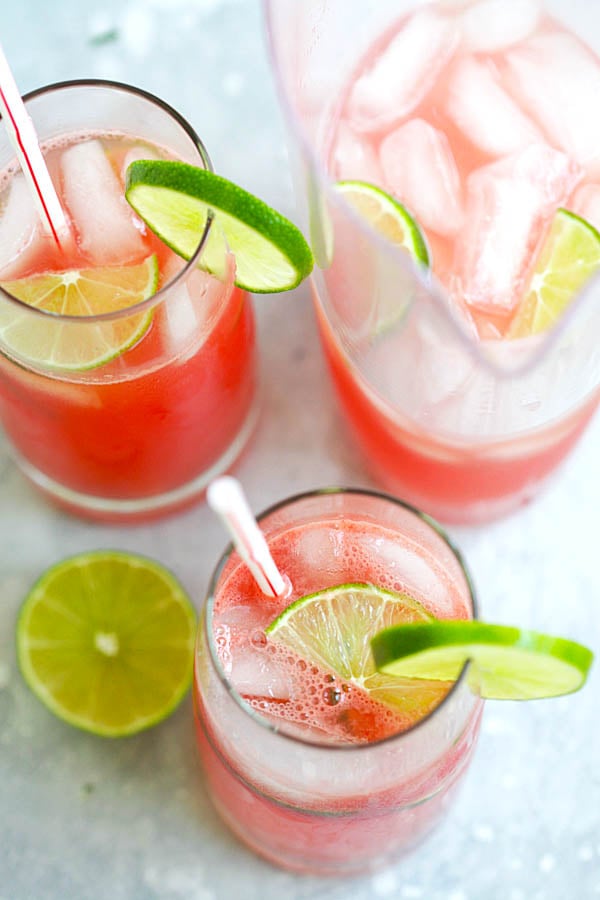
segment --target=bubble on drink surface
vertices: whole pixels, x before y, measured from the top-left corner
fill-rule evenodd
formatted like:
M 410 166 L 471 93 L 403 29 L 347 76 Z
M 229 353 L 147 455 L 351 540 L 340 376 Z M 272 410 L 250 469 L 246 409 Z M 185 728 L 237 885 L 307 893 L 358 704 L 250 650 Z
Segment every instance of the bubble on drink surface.
M 589 223 L 595 228 L 600 231 L 600 184 L 586 183 L 578 188 L 573 197 L 568 207 L 574 212 Z
M 450 73 L 445 110 L 449 117 L 473 145 L 489 155 L 498 157 L 508 155 L 542 140 L 542 135 L 534 124 L 503 89 L 493 68 L 485 62 L 468 57 L 460 60 Z
M 23 175 L 19 173 L 14 175 L 7 185 L 3 184 L 0 196 L 0 272 L 3 278 L 13 277 L 15 262 L 22 268 L 27 265 L 27 258 L 34 255 L 41 236 L 41 226 L 38 212 L 31 195 L 31 191 L 28 186 Z
M 276 665 L 287 680 L 288 692 L 279 690 L 276 695 L 265 694 L 265 684 L 258 659 L 246 660 L 239 665 L 235 660 L 236 675 L 243 675 L 243 684 L 238 689 L 246 702 L 280 730 L 304 739 L 335 743 L 359 743 L 378 739 L 402 730 L 408 723 L 402 712 L 375 701 L 363 690 L 336 677 L 309 663 L 301 670 L 289 661 L 289 653 L 283 645 L 269 644 L 275 649 L 271 658 L 269 686 L 273 685 L 272 675 Z M 350 710 L 353 724 L 342 715 L 346 709 Z M 368 725 L 371 731 L 364 733 L 360 730 L 360 723 Z M 357 715 L 352 718 L 354 709 Z
M 480 0 L 469 5 L 463 12 L 460 19 L 463 45 L 471 51 L 479 53 L 495 53 L 506 49 L 528 38 L 537 28 L 543 12 L 543 0 Z
M 449 236 L 455 234 L 463 222 L 460 181 L 456 164 L 448 140 L 444 134 L 422 119 L 413 119 L 388 135 L 381 144 L 380 157 L 386 188 L 401 200 L 416 218 L 420 225 L 438 234 Z
M 409 18 L 404 26 L 381 51 L 368 69 L 361 74 L 353 86 L 348 105 L 349 116 L 353 127 L 360 131 L 376 131 L 400 121 L 418 105 L 438 79 L 441 72 L 452 56 L 458 40 L 458 33 L 454 22 L 448 17 L 440 15 L 430 9 L 424 9 Z
M 535 265 L 536 252 L 557 208 L 564 204 L 581 177 L 581 171 L 566 155 L 539 143 L 520 153 L 475 171 L 467 180 L 467 225 L 456 252 L 454 268 L 467 304 L 483 311 L 508 315 L 514 310 L 523 295 L 528 275 Z
M 251 634 L 250 641 L 254 648 L 259 649 L 263 649 L 267 646 L 268 640 L 266 635 L 263 630 L 256 630 Z
M 68 147 L 62 154 L 60 162 L 65 202 L 71 217 L 77 235 L 79 246 L 94 265 L 115 265 L 142 259 L 146 252 L 140 232 L 134 222 L 134 213 L 125 199 L 122 185 L 112 166 L 102 143 L 98 140 L 87 140 Z
M 553 144 L 567 153 L 592 176 L 600 174 L 600 116 L 596 115 L 600 86 L 600 62 L 582 42 L 572 35 L 563 33 L 545 33 L 530 39 L 527 43 L 508 52 L 504 69 L 505 84 L 521 107 L 536 121 Z
M 336 706 L 341 702 L 343 698 L 343 694 L 340 688 L 334 687 L 329 687 L 324 690 L 323 694 L 323 698 L 325 702 L 328 706 Z
M 346 122 L 341 122 L 336 132 L 332 160 L 334 177 L 340 180 L 360 180 L 375 184 L 381 183 L 381 172 L 378 156 L 374 147 L 368 136 L 357 134 Z

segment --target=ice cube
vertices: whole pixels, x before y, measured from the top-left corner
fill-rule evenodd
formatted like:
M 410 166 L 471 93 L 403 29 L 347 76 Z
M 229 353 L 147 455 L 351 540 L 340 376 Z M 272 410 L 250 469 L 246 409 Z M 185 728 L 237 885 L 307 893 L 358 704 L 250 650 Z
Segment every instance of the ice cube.
M 367 71 L 360 76 L 354 86 L 349 103 L 349 111 L 353 126 L 360 131 L 374 131 L 394 124 L 406 116 L 420 103 L 437 80 L 442 70 L 452 56 L 458 40 L 457 28 L 452 20 L 429 9 L 424 9 L 411 17 L 399 33 L 395 35 Z
M 117 175 L 113 169 L 100 141 L 90 140 L 73 145 L 63 152 L 61 162 L 64 198 L 77 231 L 80 247 L 95 265 L 121 264 L 143 258 L 145 250 L 142 238 L 134 220 L 134 214 L 125 199 L 122 186 Z
M 21 269 L 27 265 L 27 258 L 35 253 L 35 248 L 42 233 L 38 213 L 23 175 L 18 173 L 13 178 L 0 199 L 0 270 L 3 278 L 11 277 L 14 269 L 14 265 L 17 261 Z
M 529 37 L 536 30 L 542 14 L 542 0 L 482 0 L 471 5 L 462 13 L 460 22 L 463 34 L 463 45 L 471 51 L 481 53 L 493 53 L 501 51 Z
M 581 176 L 580 170 L 563 154 L 543 145 L 534 145 L 523 152 L 480 169 L 471 175 L 467 183 L 466 228 L 457 249 L 454 268 L 465 300 L 469 305 L 488 313 L 507 314 L 514 310 L 521 296 L 544 232 L 556 208 L 564 204 Z
M 128 167 L 134 162 L 142 160 L 156 160 L 160 158 L 156 152 L 149 145 L 137 145 L 126 152 L 123 158 L 121 169 L 121 177 L 124 185 L 126 180 L 126 175 Z
M 451 72 L 445 109 L 450 118 L 474 145 L 492 156 L 506 156 L 541 140 L 541 134 L 534 124 L 529 120 L 500 85 L 493 69 L 486 63 L 468 57 L 461 60 Z
M 186 283 L 182 282 L 171 287 L 168 299 L 165 304 L 166 326 L 169 348 L 175 355 L 187 346 L 190 340 L 198 333 L 198 319 L 196 310 L 189 293 Z
M 377 154 L 370 140 L 366 136 L 358 135 L 348 124 L 341 122 L 337 134 L 332 158 L 334 175 L 337 179 L 353 179 L 367 181 L 373 184 L 381 184 L 381 171 Z
M 592 175 L 600 175 L 600 117 L 597 113 L 598 98 L 600 94 L 600 64 L 591 52 L 574 36 L 563 33 L 549 33 L 533 38 L 524 45 L 509 52 L 506 57 L 505 82 L 518 104 L 540 125 L 550 142 L 570 155 Z
M 463 222 L 460 181 L 455 161 L 448 141 L 444 134 L 422 119 L 413 119 L 387 136 L 380 147 L 380 158 L 386 187 L 400 199 L 415 216 L 421 225 L 440 235 L 453 235 Z
M 587 183 L 578 188 L 569 206 L 570 209 L 588 222 L 600 231 L 600 185 L 591 183 Z
M 233 684 L 239 693 L 247 697 L 262 697 L 286 701 L 291 698 L 292 690 L 292 680 L 289 670 L 282 659 L 264 649 L 257 649 L 248 644 L 243 649 L 239 649 L 233 655 L 230 677 Z

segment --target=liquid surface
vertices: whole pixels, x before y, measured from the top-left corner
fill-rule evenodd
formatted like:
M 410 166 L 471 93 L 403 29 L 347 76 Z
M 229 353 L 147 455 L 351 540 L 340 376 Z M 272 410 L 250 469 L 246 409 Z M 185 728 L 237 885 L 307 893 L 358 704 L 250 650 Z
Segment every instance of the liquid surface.
M 290 578 L 292 588 L 289 596 L 278 600 L 262 597 L 245 566 L 238 566 L 229 576 L 218 593 L 214 609 L 213 626 L 216 648 L 225 673 L 246 702 L 255 710 L 285 731 L 319 743 L 365 743 L 379 740 L 404 730 L 428 713 L 440 700 L 439 694 L 434 700 L 425 688 L 416 701 L 413 695 L 404 706 L 379 702 L 358 686 L 271 641 L 264 633 L 266 627 L 293 601 L 317 590 L 352 582 L 366 582 L 399 593 L 407 593 L 438 618 L 469 618 L 463 587 L 455 582 L 437 559 L 426 548 L 383 527 L 346 520 L 290 529 L 270 540 L 271 551 L 280 569 Z

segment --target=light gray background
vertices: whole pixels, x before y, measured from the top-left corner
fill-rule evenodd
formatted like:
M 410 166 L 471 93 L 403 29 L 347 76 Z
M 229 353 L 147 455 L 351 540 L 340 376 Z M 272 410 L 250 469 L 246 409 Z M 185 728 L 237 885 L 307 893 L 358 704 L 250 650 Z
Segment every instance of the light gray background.
M 13 636 L 17 609 L 28 588 L 45 567 L 67 555 L 90 548 L 117 547 L 152 555 L 176 571 L 199 607 L 212 566 L 226 539 L 204 506 L 162 523 L 130 530 L 92 526 L 57 513 L 33 492 L 14 468 L 0 434 L 0 900 L 280 900 L 397 898 L 401 900 L 592 900 L 600 895 L 600 665 L 586 690 L 575 697 L 535 704 L 488 704 L 477 756 L 450 819 L 425 846 L 395 869 L 351 882 L 297 877 L 274 869 L 251 855 L 226 832 L 208 802 L 196 756 L 189 698 L 169 721 L 143 736 L 109 743 L 74 731 L 51 717 L 24 687 L 16 668 Z M 89 76 L 123 79 L 158 93 L 187 116 L 205 140 L 218 171 L 242 183 L 293 217 L 294 211 L 282 125 L 266 61 L 258 0 L 26 0 L 1 4 L 0 36 L 23 91 L 56 79 Z M 451 529 L 472 567 L 486 617 L 572 635 L 600 650 L 598 525 L 600 424 L 597 420 L 553 487 L 535 505 L 505 521 L 479 530 Z M 256 439 L 238 470 L 256 510 L 292 492 L 331 483 L 370 485 L 337 413 L 320 354 L 307 288 L 294 294 L 256 299 L 265 389 L 263 411 Z

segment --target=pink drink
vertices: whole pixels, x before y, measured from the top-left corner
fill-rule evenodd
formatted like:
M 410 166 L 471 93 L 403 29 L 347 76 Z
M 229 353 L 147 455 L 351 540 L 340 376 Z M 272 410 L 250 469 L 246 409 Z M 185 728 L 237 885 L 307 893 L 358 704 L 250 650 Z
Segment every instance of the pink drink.
M 143 306 L 152 315 L 149 327 L 129 346 L 95 366 L 73 371 L 19 358 L 2 339 L 3 329 L 19 316 L 30 316 L 32 334 L 45 314 L 22 307 L 0 289 L 0 419 L 23 471 L 58 504 L 98 519 L 141 519 L 168 512 L 199 497 L 211 476 L 232 464 L 253 427 L 255 375 L 254 320 L 248 296 L 233 286 L 233 276 L 222 281 L 178 257 L 137 218 L 123 196 L 127 166 L 137 159 L 180 157 L 201 167 L 211 165 L 193 130 L 156 99 L 126 87 L 96 82 L 59 86 L 36 93 L 28 103 L 43 120 L 42 135 L 59 120 L 63 132 L 42 144 L 47 164 L 70 223 L 75 241 L 63 252 L 42 231 L 22 176 L 13 165 L 0 170 L 0 282 L 4 284 L 35 275 L 75 270 L 140 265 L 154 254 L 158 268 L 157 294 Z M 77 346 L 87 334 L 103 327 L 94 316 L 107 310 L 90 308 L 89 313 L 63 325 L 57 315 L 46 314 L 44 329 Z
M 469 322 L 474 323 L 482 340 L 505 336 L 529 285 L 541 247 L 558 208 L 566 206 L 600 228 L 600 128 L 583 113 L 589 96 L 573 98 L 576 88 L 594 90 L 600 83 L 600 62 L 580 40 L 548 16 L 537 16 L 538 0 L 523 0 L 522 8 L 503 17 L 506 34 L 485 32 L 499 23 L 486 23 L 486 13 L 473 3 L 466 12 L 436 3 L 400 22 L 372 47 L 357 69 L 341 103 L 331 155 L 333 174 L 338 178 L 361 178 L 380 185 L 406 205 L 424 230 L 431 249 L 433 269 Z M 397 105 L 392 106 L 390 96 L 376 98 L 384 74 L 391 74 L 391 60 L 412 41 L 421 41 L 431 66 L 418 85 L 412 80 L 389 87 Z M 547 96 L 547 89 L 559 86 L 573 99 L 565 116 L 557 98 Z
M 335 16 L 307 10 L 307 72 L 289 74 L 282 59 L 278 60 L 294 111 L 319 148 L 332 179 L 374 182 L 400 200 L 418 220 L 429 242 L 436 288 L 416 284 L 350 216 L 339 200 L 329 197 L 330 224 L 322 229 L 332 257 L 316 281 L 317 307 L 325 348 L 342 405 L 372 471 L 389 489 L 444 520 L 474 522 L 500 515 L 531 499 L 575 444 L 598 405 L 598 381 L 585 360 L 596 351 L 586 342 L 584 318 L 576 320 L 562 341 L 546 346 L 547 334 L 530 335 L 515 325 L 557 208 L 567 207 L 600 228 L 600 124 L 594 112 L 600 87 L 600 61 L 582 41 L 543 11 L 541 0 L 440 2 L 426 4 L 393 24 L 357 60 L 340 93 L 329 97 L 329 106 L 309 89 L 320 63 L 319 48 L 339 38 L 341 58 L 349 59 L 353 37 L 347 38 Z M 274 31 L 285 36 L 284 13 L 273 10 Z M 402 304 L 413 299 L 413 305 L 403 317 Z M 313 202 L 311 223 L 320 212 Z M 350 3 L 349 18 L 358 14 Z
M 287 605 L 302 596 L 340 584 L 364 582 L 407 594 L 438 618 L 471 618 L 473 600 L 462 565 L 442 536 L 416 514 L 390 498 L 358 492 L 336 492 L 297 497 L 260 519 L 277 565 L 291 581 L 291 593 L 282 601 L 263 597 L 238 555 L 227 557 L 215 577 L 197 647 L 195 700 L 199 743 L 210 790 L 217 809 L 235 833 L 253 849 L 278 864 L 306 872 L 355 873 L 392 860 L 424 837 L 443 815 L 456 782 L 468 764 L 478 730 L 481 706 L 462 681 L 448 694 L 448 685 L 428 684 L 408 685 L 401 703 L 388 703 L 308 659 L 300 658 L 266 637 L 263 630 Z

